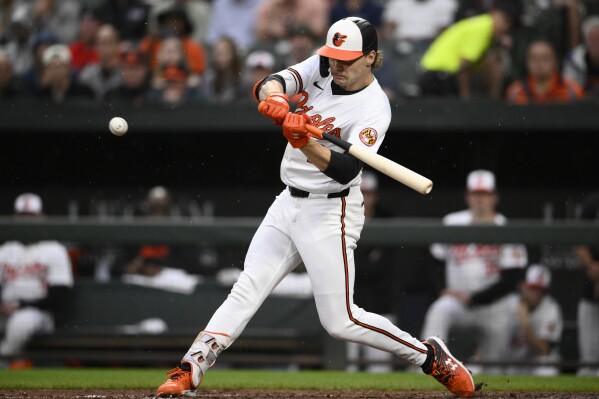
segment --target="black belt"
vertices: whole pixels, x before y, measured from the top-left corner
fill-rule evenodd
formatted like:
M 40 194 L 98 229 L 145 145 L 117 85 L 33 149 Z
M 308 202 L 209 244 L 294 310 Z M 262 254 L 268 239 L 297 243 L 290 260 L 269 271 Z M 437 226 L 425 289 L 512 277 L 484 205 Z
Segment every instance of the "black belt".
M 291 186 L 288 186 L 289 191 L 291 196 L 294 197 L 303 198 L 307 198 L 310 196 L 310 192 L 305 191 Z M 329 198 L 337 198 L 349 196 L 350 188 L 346 189 L 336 193 L 332 193 L 326 194 L 328 199 Z

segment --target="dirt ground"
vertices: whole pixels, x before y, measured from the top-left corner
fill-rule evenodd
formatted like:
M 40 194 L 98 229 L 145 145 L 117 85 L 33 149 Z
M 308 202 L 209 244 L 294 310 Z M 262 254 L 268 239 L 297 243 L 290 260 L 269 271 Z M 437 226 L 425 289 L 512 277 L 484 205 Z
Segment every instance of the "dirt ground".
M 392 392 L 370 391 L 325 391 L 257 390 L 235 390 L 227 391 L 203 390 L 196 396 L 200 398 L 275 399 L 314 399 L 318 398 L 377 399 L 451 399 L 456 398 L 448 392 L 400 391 Z M 32 390 L 0 390 L 0 399 L 23 399 L 40 398 L 63 399 L 146 399 L 155 398 L 154 393 L 142 390 L 117 391 L 113 390 Z M 539 392 L 487 392 L 481 391 L 474 397 L 485 399 L 599 399 L 599 393 L 578 393 L 556 392 L 547 393 Z

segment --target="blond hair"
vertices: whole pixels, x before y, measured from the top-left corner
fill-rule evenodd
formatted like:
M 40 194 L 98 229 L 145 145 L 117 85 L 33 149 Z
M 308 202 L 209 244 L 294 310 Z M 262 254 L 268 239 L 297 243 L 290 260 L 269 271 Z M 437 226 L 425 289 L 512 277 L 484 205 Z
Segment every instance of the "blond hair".
M 383 60 L 383 51 L 381 50 L 377 50 L 376 53 L 375 59 L 372 65 L 372 69 L 374 70 L 379 68 L 382 66 Z

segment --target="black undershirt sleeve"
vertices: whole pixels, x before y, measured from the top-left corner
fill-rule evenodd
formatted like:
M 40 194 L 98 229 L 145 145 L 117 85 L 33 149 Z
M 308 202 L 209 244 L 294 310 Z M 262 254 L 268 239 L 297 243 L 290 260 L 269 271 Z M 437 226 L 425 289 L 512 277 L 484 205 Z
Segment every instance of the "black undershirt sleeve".
M 60 314 L 67 306 L 69 301 L 69 295 L 71 291 L 71 287 L 65 286 L 49 286 L 47 295 L 45 298 L 35 301 L 21 301 L 21 306 L 32 306 L 49 312 L 56 316 Z
M 343 153 L 331 150 L 331 158 L 328 167 L 323 173 L 334 180 L 342 184 L 346 184 L 353 180 L 360 172 L 363 166 L 363 162 L 346 152 Z
M 524 269 L 520 268 L 511 268 L 502 271 L 500 280 L 496 283 L 487 288 L 472 295 L 471 298 L 470 305 L 483 305 L 491 303 L 513 291 L 517 288 L 519 282 L 523 280 L 524 276 Z

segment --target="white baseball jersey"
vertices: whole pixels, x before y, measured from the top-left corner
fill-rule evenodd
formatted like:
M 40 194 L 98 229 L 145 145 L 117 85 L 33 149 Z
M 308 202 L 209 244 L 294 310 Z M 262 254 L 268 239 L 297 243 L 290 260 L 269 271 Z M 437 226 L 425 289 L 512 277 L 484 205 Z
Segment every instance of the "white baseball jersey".
M 391 119 L 391 112 L 389 100 L 376 80 L 360 92 L 350 95 L 333 95 L 331 85 L 332 75 L 322 79 L 319 71 L 320 57 L 315 55 L 300 63 L 278 73 L 286 82 L 286 94 L 291 96 L 301 92 L 302 96 L 295 113 L 305 113 L 312 118 L 312 124 L 321 129 L 353 144 L 361 146 L 371 152 L 377 152 L 383 140 Z M 294 149 L 288 143 L 281 165 L 281 179 L 285 184 L 313 193 L 331 193 L 341 191 L 348 187 L 360 185 L 360 175 L 347 184 L 343 185 L 327 176 L 310 163 L 302 152 Z M 333 144 L 323 140 L 319 143 L 333 151 L 344 151 Z
M 502 269 L 517 268 L 524 268 L 527 264 L 527 253 L 525 245 L 515 244 L 505 244 L 501 245 L 489 244 L 466 243 L 453 245 L 441 244 L 432 244 L 431 249 L 432 255 L 437 259 L 446 261 L 446 288 L 472 293 L 483 290 L 499 281 Z M 443 220 L 444 225 L 468 225 L 472 223 L 472 215 L 469 209 L 446 215 Z M 498 213 L 495 218 L 495 225 L 502 225 L 506 224 L 506 218 Z
M 557 344 L 561 341 L 561 337 L 563 326 L 563 319 L 561 309 L 559 305 L 551 295 L 545 295 L 536 308 L 530 312 L 529 319 L 531 327 L 535 335 L 542 340 Z M 522 329 L 516 321 L 512 334 L 512 338 L 511 347 L 513 356 L 518 359 L 530 359 L 534 354 L 528 346 Z M 510 310 L 513 314 L 514 320 L 518 320 L 517 314 L 520 300 L 519 296 L 515 295 L 510 298 Z M 559 349 L 555 347 L 550 355 L 559 355 Z
M 61 244 L 55 241 L 43 241 L 29 245 L 25 245 L 19 242 L 12 241 L 6 243 L 0 247 L 0 281 L 2 288 L 2 303 L 13 303 L 21 301 L 34 301 L 46 298 L 48 286 L 54 285 L 73 286 L 73 278 L 70 260 L 66 248 Z

